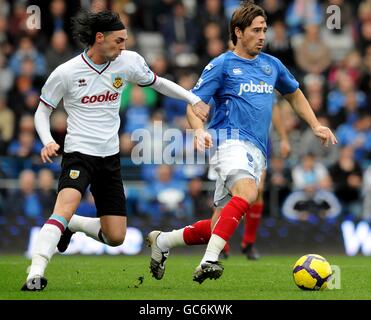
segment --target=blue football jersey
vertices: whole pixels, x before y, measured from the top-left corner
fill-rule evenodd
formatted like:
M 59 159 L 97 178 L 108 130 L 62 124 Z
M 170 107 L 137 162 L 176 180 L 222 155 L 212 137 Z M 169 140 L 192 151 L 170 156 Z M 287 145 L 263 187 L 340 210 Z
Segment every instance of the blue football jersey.
M 244 59 L 230 50 L 214 59 L 205 67 L 200 78 L 192 91 L 206 103 L 213 99 L 215 105 L 209 125 L 210 132 L 217 134 L 218 144 L 223 140 L 218 132 L 223 132 L 224 138 L 236 138 L 250 141 L 260 149 L 266 157 L 269 131 L 272 115 L 272 107 L 275 100 L 274 88 L 283 95 L 293 93 L 300 85 L 279 59 L 261 52 L 255 59 Z

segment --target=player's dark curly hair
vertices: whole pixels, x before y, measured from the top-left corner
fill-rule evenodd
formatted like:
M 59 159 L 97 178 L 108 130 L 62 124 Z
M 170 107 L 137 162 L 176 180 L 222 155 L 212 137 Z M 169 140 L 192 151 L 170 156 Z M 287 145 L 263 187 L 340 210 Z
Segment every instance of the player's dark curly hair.
M 252 22 L 256 17 L 261 16 L 267 21 L 267 17 L 263 8 L 255 4 L 253 0 L 247 0 L 241 1 L 241 5 L 233 14 L 230 23 L 229 30 L 230 34 L 230 38 L 234 46 L 237 42 L 237 37 L 235 33 L 235 28 L 237 27 L 243 31 L 246 27 L 250 26 Z
M 92 46 L 95 41 L 95 37 L 97 32 L 108 33 L 107 30 L 112 26 L 122 23 L 118 14 L 110 11 L 106 10 L 96 13 L 85 10 L 81 10 L 75 17 L 71 18 L 72 29 L 73 37 L 78 40 L 85 45 Z

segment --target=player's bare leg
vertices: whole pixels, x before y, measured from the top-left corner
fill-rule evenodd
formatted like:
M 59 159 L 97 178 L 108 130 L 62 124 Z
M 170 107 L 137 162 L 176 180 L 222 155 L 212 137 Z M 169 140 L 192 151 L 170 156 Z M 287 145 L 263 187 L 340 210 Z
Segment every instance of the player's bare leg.
M 59 192 L 54 209 L 53 214 L 45 223 L 41 229 L 36 242 L 32 257 L 32 261 L 26 282 L 21 289 L 24 291 L 39 291 L 44 289 L 47 285 L 47 281 L 44 277 L 44 273 L 47 266 L 54 253 L 61 236 L 73 214 L 76 210 L 81 200 L 81 193 L 75 189 L 69 188 L 65 188 Z
M 242 178 L 234 183 L 230 190 L 232 194 L 232 198 L 225 207 L 221 210 L 220 215 L 216 222 L 204 256 L 201 261 L 199 266 L 195 270 L 193 280 L 201 284 L 206 279 L 217 279 L 223 274 L 223 268 L 218 261 L 220 252 L 221 252 L 237 227 L 241 219 L 247 211 L 249 207 L 249 203 L 252 203 L 256 201 L 258 193 L 258 189 L 256 185 L 255 180 L 247 178 Z
M 251 205 L 248 211 L 245 216 L 244 232 L 241 244 L 242 251 L 246 256 L 250 260 L 257 260 L 261 257 L 255 246 L 256 235 L 262 216 L 264 205 L 263 199 L 264 189 L 264 185 L 266 173 L 264 170 L 260 180 L 258 191 L 258 195 L 257 199 L 254 204 Z
M 101 229 L 100 236 L 100 241 L 105 243 L 111 246 L 119 246 L 124 242 L 126 234 L 127 224 L 127 217 L 125 216 L 106 215 L 101 217 L 100 218 Z
M 66 229 L 62 235 L 57 247 L 59 252 L 65 252 L 70 242 L 72 235 L 76 232 L 82 232 L 95 240 L 111 246 L 117 246 L 122 244 L 125 238 L 127 222 L 127 218 L 123 216 L 106 215 L 99 218 L 84 217 L 75 214 L 71 219 Z

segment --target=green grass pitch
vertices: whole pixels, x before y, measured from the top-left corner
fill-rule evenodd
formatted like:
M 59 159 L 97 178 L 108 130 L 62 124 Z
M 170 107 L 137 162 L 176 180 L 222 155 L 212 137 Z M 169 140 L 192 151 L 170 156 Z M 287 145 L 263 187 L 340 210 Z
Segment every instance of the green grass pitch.
M 150 300 L 154 299 L 165 300 L 219 300 L 294 299 L 306 300 L 371 299 L 371 257 L 364 257 L 326 256 L 331 265 L 339 265 L 341 272 L 341 289 L 317 292 L 303 291 L 297 288 L 292 279 L 292 266 L 299 256 L 265 256 L 259 261 L 249 261 L 243 256 L 235 255 L 224 261 L 225 270 L 223 276 L 217 280 L 207 280 L 201 285 L 192 281 L 192 273 L 201 256 L 193 256 L 177 255 L 174 251 L 168 261 L 167 268 L 164 278 L 160 281 L 152 278 L 149 273 L 149 257 L 144 255 L 134 256 L 55 256 L 49 265 L 45 275 L 48 280 L 48 285 L 43 292 L 21 292 L 20 289 L 25 280 L 29 260 L 20 256 L 0 256 L 0 300 L 9 299 L 20 299 L 24 300 L 37 299 L 76 299 L 80 300 L 89 299 L 126 300 Z M 138 280 L 143 276 L 143 281 Z

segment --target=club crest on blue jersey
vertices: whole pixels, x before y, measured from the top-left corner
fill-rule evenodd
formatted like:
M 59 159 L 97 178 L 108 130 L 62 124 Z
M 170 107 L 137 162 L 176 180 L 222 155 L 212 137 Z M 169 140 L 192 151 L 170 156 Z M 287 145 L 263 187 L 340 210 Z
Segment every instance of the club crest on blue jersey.
M 112 74 L 112 84 L 115 89 L 118 89 L 122 87 L 124 82 L 124 75 L 122 74 Z
M 271 75 L 272 73 L 272 69 L 270 65 L 266 64 L 267 65 L 264 65 L 261 67 L 263 72 L 267 75 Z

